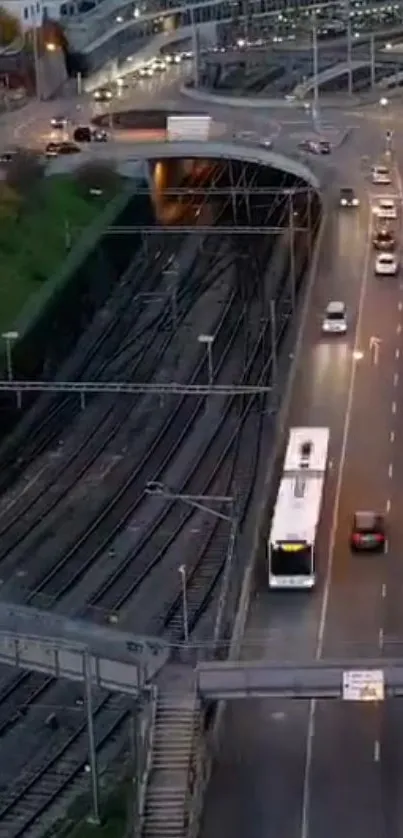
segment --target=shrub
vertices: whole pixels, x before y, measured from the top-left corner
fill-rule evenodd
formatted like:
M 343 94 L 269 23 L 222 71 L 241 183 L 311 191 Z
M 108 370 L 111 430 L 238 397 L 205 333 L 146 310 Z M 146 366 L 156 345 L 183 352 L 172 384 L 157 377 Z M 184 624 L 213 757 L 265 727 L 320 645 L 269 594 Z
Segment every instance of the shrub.
M 37 152 L 20 149 L 17 153 L 7 167 L 5 180 L 7 185 L 20 194 L 20 196 L 25 198 L 29 197 L 44 175 L 44 165 Z
M 116 194 L 119 185 L 120 177 L 113 162 L 106 161 L 92 162 L 86 163 L 76 169 L 74 174 L 74 178 L 80 190 L 85 196 L 92 195 L 95 197 L 99 194 Z

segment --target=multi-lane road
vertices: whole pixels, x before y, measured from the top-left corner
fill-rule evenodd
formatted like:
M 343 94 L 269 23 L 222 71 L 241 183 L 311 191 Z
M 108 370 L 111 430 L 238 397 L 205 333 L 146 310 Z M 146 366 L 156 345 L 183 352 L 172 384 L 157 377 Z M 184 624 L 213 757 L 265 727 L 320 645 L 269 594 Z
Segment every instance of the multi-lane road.
M 256 595 L 246 633 L 243 654 L 247 658 L 295 659 L 389 655 L 400 652 L 403 643 L 402 570 L 403 525 L 401 519 L 403 484 L 402 424 L 403 278 L 375 279 L 372 243 L 373 205 L 380 190 L 370 184 L 366 167 L 359 164 L 363 154 L 376 162 L 383 149 L 385 124 L 364 117 L 345 147 L 333 159 L 338 183 L 354 186 L 362 202 L 357 212 L 334 210 L 329 218 L 305 326 L 299 368 L 290 408 L 290 424 L 328 425 L 331 431 L 330 467 L 318 543 L 320 584 L 315 595 L 270 595 L 262 586 Z M 281 702 L 244 702 L 231 707 L 226 721 L 225 740 L 214 771 L 205 814 L 203 835 L 235 836 L 290 838 L 318 838 L 331 834 L 353 838 L 360 834 L 376 838 L 399 835 L 402 827 L 403 711 L 398 700 L 378 706 L 296 701 Z M 348 544 L 352 515 L 358 507 L 385 511 L 388 523 L 388 543 L 386 556 L 353 557 Z M 320 333 L 321 316 L 328 300 L 343 299 L 348 307 L 350 328 L 346 339 L 324 340 Z M 402 138 L 401 122 L 390 114 L 387 125 L 396 127 L 392 185 L 382 190 L 395 197 L 402 212 L 401 154 L 398 149 Z M 378 350 L 371 349 L 371 338 L 378 338 Z M 402 216 L 397 229 L 402 243 Z

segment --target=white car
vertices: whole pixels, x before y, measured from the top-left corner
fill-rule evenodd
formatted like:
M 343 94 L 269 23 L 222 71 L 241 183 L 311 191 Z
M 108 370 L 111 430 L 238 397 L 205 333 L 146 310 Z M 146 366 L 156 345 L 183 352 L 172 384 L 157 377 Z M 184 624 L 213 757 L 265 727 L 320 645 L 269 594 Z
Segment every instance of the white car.
M 378 276 L 394 276 L 398 273 L 399 269 L 399 263 L 397 258 L 395 254 L 391 253 L 381 253 L 376 257 L 375 268 L 375 274 Z
M 391 178 L 390 173 L 388 168 L 384 166 L 375 166 L 372 170 L 372 183 L 379 185 L 391 185 Z
M 322 332 L 325 334 L 345 334 L 347 331 L 347 327 L 346 308 L 344 303 L 340 301 L 332 301 L 327 306 L 322 324 Z
M 379 203 L 375 206 L 374 211 L 377 216 L 380 220 L 397 220 L 397 208 L 395 200 L 390 198 L 379 199 Z

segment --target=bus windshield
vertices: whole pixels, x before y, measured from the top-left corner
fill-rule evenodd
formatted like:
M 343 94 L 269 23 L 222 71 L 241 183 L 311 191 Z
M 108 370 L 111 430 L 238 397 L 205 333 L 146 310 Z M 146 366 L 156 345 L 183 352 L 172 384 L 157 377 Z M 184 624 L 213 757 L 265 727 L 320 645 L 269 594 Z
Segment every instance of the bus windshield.
M 270 545 L 270 571 L 273 576 L 300 576 L 311 575 L 313 571 L 313 553 L 312 546 L 307 544 L 289 544 L 285 545 Z

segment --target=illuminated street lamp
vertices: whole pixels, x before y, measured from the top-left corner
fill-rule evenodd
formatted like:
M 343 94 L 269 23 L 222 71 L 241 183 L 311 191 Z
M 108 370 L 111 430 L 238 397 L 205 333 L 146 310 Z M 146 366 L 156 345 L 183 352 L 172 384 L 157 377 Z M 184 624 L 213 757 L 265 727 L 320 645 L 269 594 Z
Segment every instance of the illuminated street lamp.
M 187 589 L 187 579 L 186 566 L 183 564 L 181 564 L 178 569 L 181 578 L 182 592 L 183 614 L 183 628 L 184 640 L 187 645 L 189 641 L 189 625 L 188 612 Z
M 212 349 L 214 340 L 214 336 L 210 334 L 202 334 L 198 336 L 198 342 L 205 345 L 207 350 L 208 372 L 208 383 L 210 387 L 212 387 L 214 378 L 213 363 Z
M 57 49 L 57 47 L 55 43 L 53 42 L 49 42 L 45 44 L 46 48 L 46 51 L 52 53 L 54 53 Z
M 383 108 L 385 108 L 388 106 L 389 102 L 389 100 L 385 97 L 381 97 L 379 101 L 379 105 Z
M 4 333 L 3 332 L 2 337 L 5 342 L 6 356 L 6 365 L 7 375 L 8 381 L 12 382 L 13 380 L 12 350 L 12 345 L 19 337 L 18 331 L 8 331 Z

